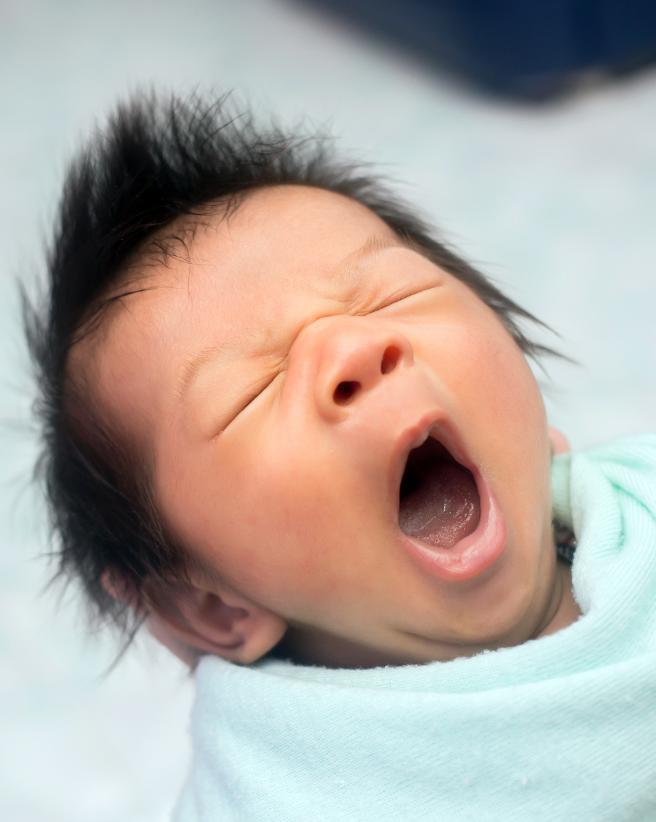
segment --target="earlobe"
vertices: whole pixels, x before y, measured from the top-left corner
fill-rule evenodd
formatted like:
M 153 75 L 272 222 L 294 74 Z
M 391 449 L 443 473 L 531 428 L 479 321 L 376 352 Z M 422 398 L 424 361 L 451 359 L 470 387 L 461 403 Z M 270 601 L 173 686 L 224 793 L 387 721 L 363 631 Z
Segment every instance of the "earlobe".
M 570 444 L 566 436 L 559 430 L 552 426 L 549 426 L 548 431 L 549 438 L 551 445 L 551 449 L 552 455 L 566 453 L 570 451 Z
M 251 664 L 269 652 L 284 636 L 288 625 L 283 619 L 234 592 L 228 590 L 217 592 L 189 583 L 173 582 L 165 585 L 146 586 L 144 597 L 149 614 L 147 621 L 150 632 L 182 661 L 190 665 L 198 655 L 203 653 L 214 654 L 241 664 Z M 137 608 L 138 598 L 134 592 L 109 569 L 101 574 L 101 584 L 109 595 L 132 608 Z
M 282 639 L 287 627 L 285 620 L 231 591 L 217 592 L 198 587 L 190 583 L 172 583 L 166 590 L 150 596 L 152 613 L 156 616 L 157 630 L 154 635 L 169 648 L 182 644 L 198 652 L 213 654 L 241 664 L 251 664 L 269 652 Z

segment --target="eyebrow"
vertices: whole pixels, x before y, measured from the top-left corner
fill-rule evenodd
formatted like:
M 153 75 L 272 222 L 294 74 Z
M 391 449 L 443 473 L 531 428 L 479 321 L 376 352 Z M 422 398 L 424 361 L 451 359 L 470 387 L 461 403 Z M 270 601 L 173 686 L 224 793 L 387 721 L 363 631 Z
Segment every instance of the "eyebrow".
M 332 273 L 334 278 L 351 278 L 366 259 L 373 258 L 387 248 L 398 247 L 412 249 L 412 246 L 401 238 L 392 239 L 372 234 L 360 247 L 346 255 L 334 268 Z M 202 349 L 186 362 L 181 371 L 176 388 L 177 399 L 181 402 L 203 369 L 214 361 L 218 354 L 225 351 L 231 347 L 230 341 L 224 341 L 219 345 L 211 345 Z

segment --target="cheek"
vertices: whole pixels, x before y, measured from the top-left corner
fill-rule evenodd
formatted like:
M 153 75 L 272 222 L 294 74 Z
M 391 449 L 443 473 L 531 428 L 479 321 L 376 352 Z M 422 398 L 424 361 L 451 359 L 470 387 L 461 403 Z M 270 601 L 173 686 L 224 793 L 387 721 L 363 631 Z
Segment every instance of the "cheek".
M 536 469 L 544 473 L 548 468 L 548 439 L 544 404 L 534 376 L 523 354 L 505 328 L 486 312 L 473 312 L 466 322 L 446 328 L 441 344 L 441 351 L 457 352 L 457 355 L 442 356 L 437 369 L 455 402 L 457 414 L 472 437 L 472 446 L 480 450 L 479 456 L 487 462 L 491 458 L 492 464 L 506 479 L 512 471 L 523 471 L 525 475 Z
M 321 596 L 330 588 L 331 526 L 334 532 L 334 519 L 314 473 L 298 458 L 279 447 L 275 449 L 262 435 L 250 437 L 248 449 L 226 442 L 221 447 L 205 446 L 177 461 L 177 482 L 161 483 L 163 487 L 176 490 L 164 495 L 168 503 L 169 518 L 181 540 L 231 585 L 262 604 L 281 610 L 309 596 Z
M 305 438 L 295 437 L 287 430 L 288 438 L 268 437 L 256 451 L 258 457 L 251 462 L 251 484 L 246 505 L 253 512 L 248 531 L 252 540 L 258 544 L 257 555 L 261 576 L 257 581 L 251 575 L 251 582 L 263 583 L 260 593 L 281 608 L 302 609 L 304 613 L 313 612 L 325 601 L 334 601 L 338 591 L 343 593 L 358 585 L 363 573 L 371 571 L 367 551 L 361 548 L 355 550 L 353 535 L 362 533 L 362 521 L 358 507 L 345 502 L 354 495 L 345 493 L 345 480 L 340 473 L 340 457 L 306 433 Z M 305 443 L 304 447 L 296 449 L 293 442 Z M 309 447 L 308 440 L 315 446 Z
M 510 337 L 484 316 L 483 322 L 477 312 L 458 317 L 457 322 L 439 324 L 435 327 L 425 326 L 419 341 L 418 354 L 433 366 L 439 379 L 444 382 L 452 396 L 472 403 L 484 398 L 490 403 L 498 394 L 501 387 L 513 385 L 525 375 L 523 359 Z
M 452 350 L 459 352 L 455 362 L 460 364 L 452 371 L 460 393 L 486 409 L 488 415 L 495 415 L 489 422 L 500 422 L 505 426 L 507 420 L 524 419 L 527 413 L 531 419 L 543 417 L 543 405 L 538 387 L 526 359 L 514 340 L 495 317 L 489 317 L 487 311 L 481 316 L 475 313 L 452 342 Z
M 530 367 L 512 339 L 504 335 L 490 340 L 479 354 L 481 365 L 478 372 L 476 392 L 482 406 L 486 408 L 489 422 L 506 436 L 513 435 L 520 438 L 524 433 L 534 436 L 546 430 L 544 407 L 540 392 Z

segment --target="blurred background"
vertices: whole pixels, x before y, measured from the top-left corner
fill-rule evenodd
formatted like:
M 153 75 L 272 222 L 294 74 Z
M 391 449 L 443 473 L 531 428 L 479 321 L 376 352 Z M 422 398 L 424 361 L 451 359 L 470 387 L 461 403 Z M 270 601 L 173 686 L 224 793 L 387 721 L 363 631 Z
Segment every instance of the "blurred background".
M 0 333 L 2 337 L 0 519 L 0 817 L 7 822 L 153 822 L 167 819 L 187 768 L 191 684 L 181 665 L 144 637 L 109 676 L 103 676 L 117 649 L 109 638 L 84 634 L 83 613 L 72 592 L 61 599 L 40 593 L 48 577 L 46 512 L 30 479 L 37 441 L 29 423 L 34 392 L 21 336 L 16 281 L 33 282 L 41 272 L 43 239 L 48 235 L 66 162 L 75 148 L 119 97 L 147 83 L 178 90 L 224 91 L 234 89 L 263 113 L 330 127 L 348 154 L 371 162 L 399 182 L 399 192 L 421 207 L 464 255 L 562 336 L 542 338 L 580 361 L 577 367 L 553 360 L 542 379 L 552 422 L 567 433 L 576 448 L 624 434 L 654 429 L 656 406 L 655 280 L 656 108 L 656 14 L 652 3 L 626 0 L 517 2 L 304 2 L 288 0 L 159 0 L 86 0 L 0 0 Z

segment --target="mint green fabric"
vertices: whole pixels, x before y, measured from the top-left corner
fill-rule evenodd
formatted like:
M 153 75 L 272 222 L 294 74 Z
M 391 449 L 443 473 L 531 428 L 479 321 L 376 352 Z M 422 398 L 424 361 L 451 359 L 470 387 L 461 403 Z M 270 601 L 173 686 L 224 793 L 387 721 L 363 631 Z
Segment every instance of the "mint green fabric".
M 175 816 L 177 822 L 287 821 L 368 822 L 432 820 L 588 822 L 656 819 L 656 436 L 629 438 L 586 453 L 556 457 L 553 468 L 554 514 L 561 522 L 571 525 L 579 541 L 573 565 L 573 588 L 583 614 L 576 623 L 557 633 L 525 644 L 442 663 L 357 670 L 332 670 L 271 660 L 246 668 L 207 656 L 197 670 L 197 698 L 192 719 L 193 765 Z

